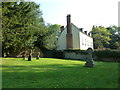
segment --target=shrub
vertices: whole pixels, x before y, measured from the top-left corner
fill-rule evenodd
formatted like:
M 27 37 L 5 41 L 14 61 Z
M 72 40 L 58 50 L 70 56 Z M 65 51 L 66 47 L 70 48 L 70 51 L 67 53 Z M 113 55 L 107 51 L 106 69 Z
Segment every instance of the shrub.
M 93 53 L 93 57 L 95 60 L 108 61 L 118 61 L 119 63 L 120 59 L 120 50 L 95 50 Z
M 54 57 L 57 58 L 64 58 L 64 52 L 59 50 L 60 51 L 54 51 Z
M 54 50 L 47 50 L 42 54 L 44 54 L 43 57 L 46 58 L 50 58 L 54 57 Z
M 64 58 L 64 52 L 59 50 L 46 50 L 44 53 L 44 57 L 47 58 Z
M 67 49 L 63 51 L 66 52 L 73 52 L 83 54 L 87 54 L 87 50 L 74 49 Z

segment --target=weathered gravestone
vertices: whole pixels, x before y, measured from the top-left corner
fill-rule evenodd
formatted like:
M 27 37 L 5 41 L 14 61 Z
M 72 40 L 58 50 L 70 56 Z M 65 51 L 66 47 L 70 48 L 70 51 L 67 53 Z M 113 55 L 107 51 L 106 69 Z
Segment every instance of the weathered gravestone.
M 88 48 L 87 51 L 88 55 L 87 53 L 86 60 L 85 67 L 95 67 L 93 57 L 92 59 L 92 55 L 93 51 L 92 48 Z
M 24 51 L 19 54 L 22 56 L 22 57 L 24 61 L 27 55 L 27 51 Z
M 36 58 L 37 59 L 41 58 L 40 57 L 40 52 L 38 52 L 38 54 Z
M 32 50 L 30 50 L 28 57 L 28 61 L 31 61 L 32 55 Z

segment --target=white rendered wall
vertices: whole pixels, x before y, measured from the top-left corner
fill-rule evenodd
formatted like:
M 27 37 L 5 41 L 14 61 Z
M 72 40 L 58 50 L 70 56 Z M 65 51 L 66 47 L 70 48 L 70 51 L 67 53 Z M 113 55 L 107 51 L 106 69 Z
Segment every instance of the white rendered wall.
M 78 31 L 78 28 L 72 24 L 72 28 L 73 42 L 73 49 L 77 49 L 86 50 L 89 48 L 92 48 L 93 50 L 93 39 L 80 31 L 79 29 Z M 57 49 L 58 50 L 62 50 L 66 49 L 67 45 L 66 44 L 66 40 L 67 28 L 64 29 L 64 30 L 58 38 Z
M 72 23 L 72 29 L 73 41 L 73 49 L 80 49 L 80 44 L 79 35 L 79 31 Z
M 66 40 L 67 28 L 64 29 L 64 30 L 58 38 L 57 49 L 58 50 L 62 50 L 66 49 Z
M 79 32 L 80 40 L 80 49 L 83 50 L 87 50 L 88 48 L 92 48 L 93 50 L 93 39 L 90 37 L 81 32 Z

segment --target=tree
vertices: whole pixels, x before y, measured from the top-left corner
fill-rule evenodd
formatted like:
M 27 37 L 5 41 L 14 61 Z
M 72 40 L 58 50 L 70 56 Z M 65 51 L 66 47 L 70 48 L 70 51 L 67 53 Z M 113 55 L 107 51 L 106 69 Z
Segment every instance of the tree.
M 3 48 L 2 48 L 4 53 L 8 54 L 18 52 L 21 50 L 26 48 L 26 47 L 30 48 L 34 47 L 34 43 L 37 39 L 37 36 L 34 35 L 38 30 L 40 34 L 44 33 L 39 31 L 43 31 L 44 23 L 44 21 L 42 17 L 42 13 L 39 8 L 40 6 L 33 2 L 23 2 L 17 3 L 19 2 L 2 2 L 2 33 L 3 39 L 2 37 Z
M 92 31 L 91 31 L 94 42 L 94 48 L 97 49 L 97 48 L 101 48 L 105 47 L 105 46 L 110 44 L 109 41 L 111 40 L 110 37 L 111 34 L 110 31 L 105 28 L 101 26 L 98 27 L 96 26 L 97 27 L 93 26 Z
M 46 36 L 46 37 L 43 38 L 43 43 L 45 48 L 50 49 L 56 49 L 57 45 L 57 38 L 59 33 L 58 33 L 60 30 L 60 25 L 57 24 L 51 25 L 50 24 L 46 27 L 48 27 L 49 31 Z
M 57 38 L 60 27 L 61 26 L 57 24 L 51 25 L 53 24 L 47 24 L 45 28 L 44 26 L 44 29 L 45 33 L 41 35 L 42 34 L 36 33 L 36 34 L 38 37 L 36 42 L 34 43 L 36 47 L 37 45 L 37 47 L 41 49 L 39 50 L 43 52 L 41 52 L 42 56 L 47 52 L 45 51 L 49 50 L 56 49 Z
M 58 32 L 60 25 L 54 24 L 56 25 L 47 24 L 46 26 L 45 23 L 42 17 L 42 13 L 40 9 L 40 5 L 35 4 L 37 3 L 31 2 L 2 2 L 2 11 L 3 9 L 2 16 L 3 20 L 2 25 L 3 26 L 2 30 L 3 40 L 2 38 L 3 47 L 2 49 L 4 53 L 6 53 L 7 56 L 11 55 L 16 54 L 26 49 L 32 49 L 37 46 L 38 47 L 43 51 L 47 49 L 55 49 L 56 45 L 57 38 L 56 37 L 58 34 Z
M 112 49 L 119 49 L 120 47 L 120 28 L 119 30 L 120 27 L 118 27 L 114 25 L 113 26 L 109 26 L 107 29 L 109 30 L 112 35 L 110 36 L 111 40 L 108 42 L 110 43 L 108 47 Z

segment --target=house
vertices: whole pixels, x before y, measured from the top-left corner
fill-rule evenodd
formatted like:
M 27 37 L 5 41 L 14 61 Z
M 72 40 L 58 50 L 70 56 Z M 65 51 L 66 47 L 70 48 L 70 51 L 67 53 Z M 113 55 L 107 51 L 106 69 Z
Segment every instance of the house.
M 69 13 L 67 16 L 67 25 L 64 29 L 64 26 L 61 27 L 61 33 L 59 37 L 58 36 L 57 49 L 58 50 L 73 49 L 78 49 L 85 50 L 89 48 L 92 48 L 93 50 L 93 38 L 91 37 L 91 33 L 87 33 L 87 31 L 84 31 L 83 33 L 83 28 L 78 28 L 72 23 L 71 22 L 71 16 Z

